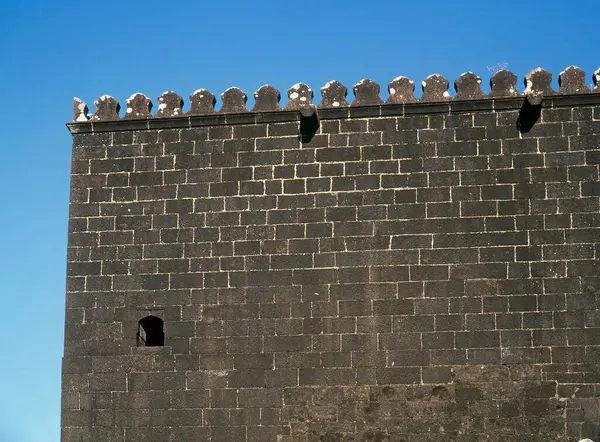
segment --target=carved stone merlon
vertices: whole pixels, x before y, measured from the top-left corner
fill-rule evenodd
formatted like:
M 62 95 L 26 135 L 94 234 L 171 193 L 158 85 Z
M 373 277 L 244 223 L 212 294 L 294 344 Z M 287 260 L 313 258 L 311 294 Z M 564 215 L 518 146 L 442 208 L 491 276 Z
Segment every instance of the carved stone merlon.
M 130 96 L 126 101 L 127 108 L 123 119 L 133 119 L 150 118 L 151 116 L 152 103 L 150 99 L 143 94 L 139 93 L 135 93 Z
M 390 104 L 395 103 L 412 103 L 418 101 L 414 96 L 415 83 L 407 77 L 403 76 L 398 76 L 389 83 L 388 88 L 389 96 L 386 103 Z
M 524 93 L 528 102 L 532 105 L 540 105 L 545 96 L 551 96 L 555 94 L 554 90 L 551 87 L 552 74 L 543 68 L 537 68 L 529 72 L 525 77 L 525 83 L 526 87 Z
M 74 100 L 74 108 L 73 106 L 74 114 L 74 121 L 79 122 L 85 122 L 89 120 L 88 113 L 88 108 L 85 102 L 74 96 L 73 102 Z
M 291 87 L 288 91 L 288 97 L 289 101 L 283 110 L 297 110 L 308 107 L 312 107 L 312 101 L 314 96 L 313 91 L 309 86 L 304 83 L 297 83 Z
M 559 74 L 559 94 L 580 94 L 589 92 L 589 90 L 585 83 L 585 71 L 575 66 L 569 66 Z
M 94 102 L 96 109 L 96 113 L 92 116 L 91 120 L 96 121 L 113 121 L 119 119 L 120 103 L 113 97 L 108 95 L 104 95 Z
M 592 79 L 593 78 L 594 87 L 593 90 L 594 93 L 600 93 L 600 68 L 594 72 Z
M 159 102 L 158 109 L 156 116 L 160 118 L 165 117 L 171 117 L 182 116 L 183 112 L 182 111 L 183 101 L 182 97 L 173 91 L 166 91 L 159 97 L 158 102 Z
M 322 108 L 328 108 L 345 107 L 350 106 L 346 99 L 347 95 L 347 88 L 341 82 L 333 80 L 326 83 L 321 89 L 321 94 L 322 98 L 319 107 Z
M 420 100 L 422 102 L 445 101 L 450 100 L 451 97 L 448 91 L 449 83 L 447 79 L 439 74 L 432 74 L 425 79 L 422 83 L 423 94 Z
M 281 110 L 280 101 L 281 96 L 279 91 L 272 86 L 268 85 L 264 85 L 254 92 L 255 104 L 252 110 L 255 111 L 277 111 Z
M 247 112 L 248 110 L 246 106 L 247 100 L 247 94 L 240 89 L 236 87 L 231 87 L 221 94 L 222 104 L 220 111 L 220 113 L 236 113 Z
M 520 95 L 520 94 L 516 87 L 517 80 L 517 76 L 509 70 L 504 69 L 497 72 L 491 77 L 490 81 L 491 91 L 489 95 L 491 97 L 512 97 Z
M 467 72 L 460 75 L 458 79 L 454 83 L 454 87 L 457 94 L 456 94 L 455 100 L 460 100 L 481 99 L 486 97 L 486 95 L 481 89 L 481 78 L 472 72 Z
M 212 114 L 216 112 L 215 107 L 216 103 L 216 99 L 214 95 L 209 91 L 205 89 L 198 89 L 189 96 L 190 100 L 190 109 L 188 113 L 192 115 Z
M 352 106 L 375 105 L 383 104 L 383 101 L 380 97 L 380 88 L 379 84 L 369 79 L 363 79 L 356 84 L 353 88 L 355 98 L 351 105 Z

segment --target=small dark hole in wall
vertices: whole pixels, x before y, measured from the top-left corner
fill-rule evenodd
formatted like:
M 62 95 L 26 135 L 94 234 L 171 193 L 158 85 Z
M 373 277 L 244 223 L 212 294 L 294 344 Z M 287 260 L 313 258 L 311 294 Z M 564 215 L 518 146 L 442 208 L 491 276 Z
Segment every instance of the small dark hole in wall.
M 155 346 L 164 346 L 164 341 L 163 320 L 157 317 L 151 315 L 141 319 L 138 323 L 137 344 L 140 346 L 150 347 Z

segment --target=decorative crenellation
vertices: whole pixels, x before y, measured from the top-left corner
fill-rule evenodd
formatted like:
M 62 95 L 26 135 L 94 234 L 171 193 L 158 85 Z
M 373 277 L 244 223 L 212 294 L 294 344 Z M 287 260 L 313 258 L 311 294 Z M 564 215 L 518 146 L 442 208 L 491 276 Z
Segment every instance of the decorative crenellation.
M 555 91 L 551 86 L 552 74 L 543 68 L 537 68 L 529 72 L 524 79 L 525 88 L 522 93 L 517 90 L 517 75 L 507 70 L 500 70 L 491 77 L 489 95 L 481 90 L 481 77 L 472 72 L 463 73 L 454 82 L 455 96 L 450 96 L 448 79 L 439 74 L 430 75 L 422 83 L 422 95 L 419 99 L 414 96 L 415 82 L 406 77 L 399 75 L 388 84 L 389 97 L 384 101 L 380 95 L 380 84 L 370 79 L 363 79 L 353 86 L 354 99 L 351 103 L 347 101 L 348 87 L 337 81 L 331 81 L 321 88 L 321 102 L 316 106 L 323 109 L 332 108 L 396 104 L 441 102 L 524 96 L 531 104 L 540 104 L 544 97 L 559 95 L 566 95 L 590 93 L 600 93 L 600 68 L 594 72 L 592 79 L 594 86 L 591 92 L 585 82 L 586 72 L 575 66 L 570 66 L 558 75 L 559 90 Z M 271 85 L 264 85 L 254 92 L 255 102 L 253 109 L 247 109 L 247 93 L 236 87 L 229 88 L 221 94 L 222 105 L 218 112 L 215 108 L 216 100 L 215 95 L 205 89 L 198 89 L 189 96 L 190 108 L 186 113 L 182 109 L 184 104 L 183 97 L 172 91 L 167 91 L 158 98 L 158 111 L 152 116 L 153 102 L 143 94 L 137 92 L 126 100 L 127 107 L 124 117 L 119 117 L 120 105 L 115 98 L 105 95 L 95 101 L 96 113 L 88 116 L 88 106 L 78 98 L 74 98 L 74 122 L 128 120 L 137 119 L 178 117 L 182 116 L 255 112 L 268 112 L 301 110 L 313 107 L 314 92 L 306 83 L 297 83 L 287 91 L 288 103 L 282 108 L 280 104 L 281 93 Z

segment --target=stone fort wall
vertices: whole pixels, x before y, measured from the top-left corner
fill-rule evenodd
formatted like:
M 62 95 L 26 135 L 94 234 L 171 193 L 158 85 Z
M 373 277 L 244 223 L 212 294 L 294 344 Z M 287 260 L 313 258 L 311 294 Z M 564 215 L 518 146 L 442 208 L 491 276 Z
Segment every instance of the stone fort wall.
M 191 95 L 189 111 L 182 111 L 182 98 L 172 91 L 161 95 L 155 115 L 148 97 L 134 93 L 121 117 L 116 99 L 101 96 L 94 115 L 76 98 L 74 122 L 67 124 L 73 135 L 62 413 L 62 442 L 87 441 L 300 441 L 573 441 L 600 436 L 600 212 L 600 84 L 590 91 L 581 70 L 572 66 L 560 74 L 560 90 L 551 89 L 551 74 L 539 68 L 526 75 L 524 92 L 518 91 L 516 75 L 502 70 L 491 78 L 491 93 L 482 93 L 479 76 L 468 72 L 455 81 L 456 95 L 448 94 L 448 80 L 436 74 L 425 79 L 421 98 L 414 98 L 414 82 L 401 76 L 391 82 L 387 101 L 380 98 L 378 83 L 366 79 L 356 84 L 352 104 L 342 83 L 330 82 L 322 90 L 321 104 L 313 105 L 313 90 L 303 83 L 292 87 L 282 109 L 277 89 L 267 85 L 257 90 L 254 109 L 247 110 L 245 92 L 232 87 L 223 93 L 221 110 L 215 111 L 215 97 L 204 88 Z

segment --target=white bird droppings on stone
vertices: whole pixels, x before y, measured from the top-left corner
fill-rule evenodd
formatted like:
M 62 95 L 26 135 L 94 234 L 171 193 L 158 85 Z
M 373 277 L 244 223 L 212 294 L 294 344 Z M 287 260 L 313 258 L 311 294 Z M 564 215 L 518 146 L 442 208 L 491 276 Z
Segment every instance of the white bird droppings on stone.
M 396 92 L 395 88 L 390 88 L 389 91 L 391 95 L 392 93 L 392 95 L 396 93 Z
M 290 94 L 290 98 L 293 99 L 297 99 L 299 96 L 300 95 L 296 92 L 294 92 Z
M 301 98 L 300 96 L 300 101 L 304 102 L 307 101 L 307 98 L 303 96 Z
M 167 105 L 164 103 L 162 103 L 158 106 L 159 110 L 163 110 L 166 109 Z
M 444 91 L 443 94 L 444 97 L 450 97 L 450 95 L 448 91 Z
M 337 101 L 334 101 L 333 104 L 334 107 L 339 107 L 340 105 L 341 104 Z

